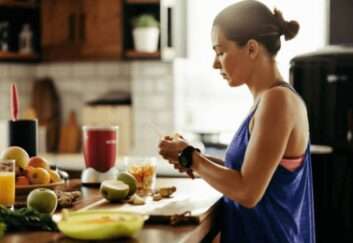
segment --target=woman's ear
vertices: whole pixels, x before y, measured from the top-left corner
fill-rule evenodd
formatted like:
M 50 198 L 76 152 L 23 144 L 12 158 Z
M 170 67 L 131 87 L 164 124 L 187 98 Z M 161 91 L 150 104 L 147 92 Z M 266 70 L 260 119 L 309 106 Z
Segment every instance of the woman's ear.
M 260 48 L 259 44 L 256 40 L 252 39 L 251 39 L 246 43 L 247 47 L 248 53 L 251 59 L 255 59 L 257 57 L 260 50 Z

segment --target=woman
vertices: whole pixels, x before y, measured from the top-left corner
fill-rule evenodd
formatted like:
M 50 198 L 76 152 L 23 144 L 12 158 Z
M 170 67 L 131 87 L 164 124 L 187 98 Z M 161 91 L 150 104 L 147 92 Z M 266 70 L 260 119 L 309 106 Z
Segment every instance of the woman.
M 212 39 L 215 56 L 213 67 L 218 70 L 232 88 L 245 84 L 251 92 L 254 100 L 253 107 L 235 135 L 226 152 L 225 161 L 209 157 L 192 147 L 180 136 L 163 138 L 159 145 L 161 155 L 181 171 L 195 172 L 217 190 L 224 194 L 223 201 L 223 224 L 221 228 L 221 242 L 270 242 L 287 242 L 314 243 L 315 239 L 311 163 L 309 145 L 309 128 L 305 104 L 289 84 L 283 81 L 275 62 L 275 57 L 281 45 L 280 38 L 283 34 L 287 41 L 295 36 L 300 28 L 296 21 L 286 22 L 278 10 L 273 13 L 263 4 L 253 0 L 245 0 L 232 5 L 221 11 L 215 19 L 212 30 Z

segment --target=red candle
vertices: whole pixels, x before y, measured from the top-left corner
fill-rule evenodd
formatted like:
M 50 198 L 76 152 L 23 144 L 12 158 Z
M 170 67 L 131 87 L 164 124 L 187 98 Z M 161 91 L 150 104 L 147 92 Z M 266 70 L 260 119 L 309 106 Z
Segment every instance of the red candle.
M 17 84 L 12 84 L 11 87 L 11 100 L 10 105 L 11 105 L 10 109 L 11 113 L 11 117 L 12 121 L 14 121 L 18 120 L 19 106 L 19 99 L 17 90 L 16 85 Z

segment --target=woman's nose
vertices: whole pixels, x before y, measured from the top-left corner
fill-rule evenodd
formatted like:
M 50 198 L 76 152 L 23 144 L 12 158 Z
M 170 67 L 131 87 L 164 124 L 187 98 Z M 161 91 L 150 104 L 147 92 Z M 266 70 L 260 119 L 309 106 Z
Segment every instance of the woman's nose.
M 221 65 L 217 57 L 215 57 L 213 63 L 213 68 L 216 69 L 220 69 L 221 67 Z

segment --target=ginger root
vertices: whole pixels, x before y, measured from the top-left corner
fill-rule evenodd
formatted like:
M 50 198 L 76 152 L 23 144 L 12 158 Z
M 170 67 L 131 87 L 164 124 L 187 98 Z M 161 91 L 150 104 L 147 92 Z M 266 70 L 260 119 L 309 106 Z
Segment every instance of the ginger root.
M 170 187 L 163 187 L 158 189 L 155 193 L 159 193 L 160 194 L 162 198 L 167 198 L 171 196 L 176 190 L 176 187 L 174 186 Z

